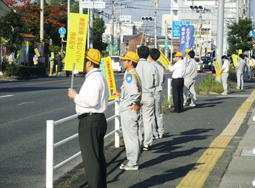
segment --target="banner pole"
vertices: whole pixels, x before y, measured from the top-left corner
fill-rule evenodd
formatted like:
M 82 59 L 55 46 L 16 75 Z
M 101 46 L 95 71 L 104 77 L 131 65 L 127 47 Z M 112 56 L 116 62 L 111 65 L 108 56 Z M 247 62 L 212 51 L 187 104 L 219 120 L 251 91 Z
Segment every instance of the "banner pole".
M 74 76 L 75 64 L 76 63 L 73 63 L 73 67 L 71 81 L 71 89 L 73 89 Z

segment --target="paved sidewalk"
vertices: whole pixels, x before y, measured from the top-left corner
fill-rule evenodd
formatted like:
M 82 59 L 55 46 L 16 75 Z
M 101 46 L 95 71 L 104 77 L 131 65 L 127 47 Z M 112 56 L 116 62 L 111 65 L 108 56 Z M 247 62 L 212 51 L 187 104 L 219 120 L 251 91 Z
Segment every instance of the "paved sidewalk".
M 255 80 L 245 84 L 245 90 L 234 90 L 227 96 L 208 96 L 198 95 L 197 107 L 185 107 L 184 113 L 178 114 L 174 114 L 168 113 L 164 115 L 165 131 L 165 136 L 161 139 L 154 140 L 153 145 L 149 151 L 142 151 L 140 161 L 140 169 L 137 171 L 123 171 L 119 169 L 119 165 L 126 162 L 125 150 L 123 145 L 119 149 L 112 146 L 106 148 L 105 153 L 108 166 L 107 169 L 107 186 L 110 188 L 145 188 L 149 187 L 162 188 L 175 188 L 193 168 L 199 159 L 218 135 L 219 136 L 234 116 L 236 112 L 251 94 L 254 89 Z M 241 156 L 249 154 L 255 145 L 255 124 L 251 119 L 255 112 L 255 105 L 252 100 L 251 106 L 246 115 L 240 128 L 224 150 L 223 154 L 218 161 L 203 185 L 206 188 L 247 188 L 252 187 L 251 183 L 255 174 L 254 164 L 255 160 L 255 156 Z M 81 164 L 58 180 L 54 182 L 54 187 L 88 188 L 82 164 Z

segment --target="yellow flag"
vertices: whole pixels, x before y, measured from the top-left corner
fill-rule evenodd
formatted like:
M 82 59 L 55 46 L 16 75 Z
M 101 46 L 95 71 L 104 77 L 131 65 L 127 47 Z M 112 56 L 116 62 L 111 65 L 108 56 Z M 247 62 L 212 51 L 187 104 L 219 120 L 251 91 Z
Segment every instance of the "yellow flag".
M 85 51 L 86 41 L 88 22 L 88 15 L 74 13 L 70 13 L 70 17 L 69 28 L 67 39 L 66 57 L 65 70 L 73 70 L 73 63 L 75 63 L 75 70 L 83 72 L 84 63 Z
M 169 62 L 170 62 L 160 50 L 159 49 L 160 53 L 160 56 L 158 60 L 165 68 L 167 70 L 169 70 Z
M 237 65 L 237 61 L 238 63 L 237 58 L 235 54 L 232 54 L 233 64 L 234 62 L 234 67 L 238 66 Z
M 34 49 L 36 55 L 39 57 L 40 57 L 40 54 L 37 48 Z
M 108 100 L 112 100 L 117 98 L 117 96 L 112 96 L 112 92 L 116 92 L 116 87 L 114 75 L 112 67 L 112 64 L 111 57 L 105 57 L 107 58 L 103 58 L 102 57 L 101 62 L 99 70 L 101 70 L 102 75 L 106 78 L 108 86 L 109 95 Z

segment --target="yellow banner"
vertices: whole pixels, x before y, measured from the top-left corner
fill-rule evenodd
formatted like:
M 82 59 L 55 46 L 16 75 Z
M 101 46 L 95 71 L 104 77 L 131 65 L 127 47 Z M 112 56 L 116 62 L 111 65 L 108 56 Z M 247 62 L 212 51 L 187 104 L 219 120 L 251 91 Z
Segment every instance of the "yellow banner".
M 237 59 L 236 55 L 234 54 L 232 54 L 233 64 L 234 62 L 234 67 L 236 67 L 238 62 Z
M 238 57 L 241 53 L 242 55 L 242 49 L 239 49 L 238 52 Z
M 221 69 L 218 61 L 214 61 L 213 63 L 215 68 L 216 76 L 217 77 L 221 77 L 220 70 L 221 72 Z
M 75 70 L 79 71 L 83 71 L 86 41 L 88 22 L 88 15 L 74 13 L 70 13 L 70 18 L 71 22 L 69 22 L 69 27 L 67 39 L 66 57 L 65 70 L 73 70 L 73 63 L 75 63 Z
M 112 67 L 112 64 L 111 57 L 105 57 L 107 58 L 103 58 L 102 57 L 101 62 L 99 70 L 101 70 L 102 75 L 106 78 L 108 86 L 109 95 L 108 100 L 112 100 L 117 98 L 117 96 L 112 96 L 112 92 L 116 92 L 116 87 L 114 75 Z
M 159 49 L 160 53 L 160 56 L 158 60 L 165 68 L 167 70 L 169 70 L 169 61 L 161 51 Z
M 38 56 L 36 57 L 40 57 L 40 54 L 37 48 L 34 49 L 36 55 Z

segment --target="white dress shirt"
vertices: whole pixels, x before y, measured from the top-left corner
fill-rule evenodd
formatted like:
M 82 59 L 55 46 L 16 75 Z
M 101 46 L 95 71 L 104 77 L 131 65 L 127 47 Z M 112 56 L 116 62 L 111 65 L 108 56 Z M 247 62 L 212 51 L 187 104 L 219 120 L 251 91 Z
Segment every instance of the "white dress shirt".
M 95 68 L 85 75 L 85 81 L 80 90 L 79 95 L 78 93 L 74 99 L 75 104 L 76 102 L 76 113 L 79 115 L 90 112 L 93 113 L 102 113 L 107 109 L 108 97 L 108 87 L 107 82 L 103 75 L 101 73 L 99 69 Z
M 228 73 L 229 69 L 229 64 L 228 60 L 225 60 L 223 65 L 222 68 L 223 69 L 224 68 L 223 74 L 224 73 Z
M 184 61 L 182 60 L 180 60 L 176 62 L 173 66 L 169 65 L 169 70 L 172 71 L 173 71 L 172 78 L 175 79 L 179 78 L 183 78 L 185 74 L 186 65 Z

